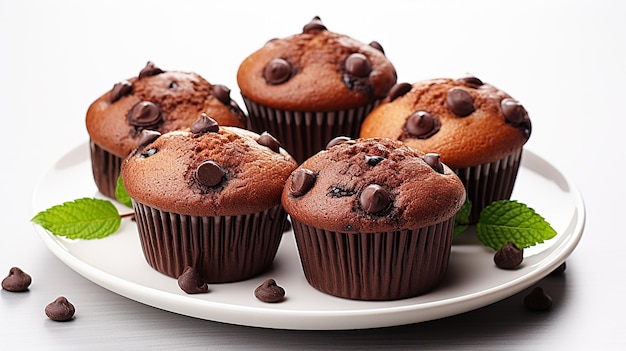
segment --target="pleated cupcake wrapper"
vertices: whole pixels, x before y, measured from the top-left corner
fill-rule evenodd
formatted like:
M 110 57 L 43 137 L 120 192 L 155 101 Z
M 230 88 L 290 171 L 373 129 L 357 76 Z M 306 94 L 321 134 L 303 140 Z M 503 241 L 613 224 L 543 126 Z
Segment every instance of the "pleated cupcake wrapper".
M 422 229 L 382 233 L 353 234 L 326 231 L 302 224 L 292 218 L 292 223 L 300 258 L 305 276 L 310 285 L 325 293 L 344 298 L 362 300 L 393 300 L 412 297 L 426 293 L 438 285 L 444 277 L 447 270 L 450 254 L 454 223 L 454 217 L 446 221 Z
M 278 250 L 287 216 L 283 208 L 279 205 L 262 212 L 237 216 L 202 217 L 183 215 L 162 211 L 135 201 L 133 203 L 142 249 L 147 262 L 156 270 L 171 277 L 177 278 L 187 266 L 192 266 L 201 274 L 208 283 L 219 283 L 239 281 L 254 277 L 270 267 Z
M 521 158 L 523 149 L 521 148 L 510 155 L 500 160 L 494 162 L 461 169 L 454 169 L 466 188 L 468 198 L 472 203 L 472 209 L 470 217 L 470 223 L 474 223 L 478 222 L 481 210 L 496 200 L 506 200 L 510 199 L 514 186 L 521 162 Z
M 103 149 L 92 141 L 90 141 L 90 147 L 92 170 L 93 177 L 96 185 L 100 193 L 110 198 L 115 199 L 115 191 L 117 184 L 117 180 L 120 174 L 121 166 L 123 159 Z
M 324 149 L 330 140 L 338 136 L 347 136 L 351 138 L 358 138 L 362 122 L 367 115 L 380 101 L 375 102 L 359 108 L 328 112 L 304 112 L 275 109 L 260 105 L 243 96 L 243 100 L 248 110 L 249 120 L 248 128 L 258 133 L 267 131 L 279 141 L 282 147 L 292 155 L 299 164 L 319 151 Z

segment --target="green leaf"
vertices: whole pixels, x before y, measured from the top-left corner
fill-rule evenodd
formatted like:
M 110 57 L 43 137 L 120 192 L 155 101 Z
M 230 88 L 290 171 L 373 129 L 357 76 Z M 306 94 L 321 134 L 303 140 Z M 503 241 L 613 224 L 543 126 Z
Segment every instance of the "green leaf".
M 132 203 L 131 199 L 124 186 L 123 181 L 121 176 L 117 177 L 117 182 L 115 192 L 115 196 L 118 201 L 124 205 L 130 208 L 132 208 Z
M 468 227 L 469 223 L 469 216 L 470 218 L 472 204 L 470 200 L 466 196 L 466 199 L 464 203 L 457 213 L 455 217 L 454 236 L 458 236 L 461 233 Z
M 512 200 L 500 200 L 492 203 L 481 211 L 480 219 L 476 225 L 476 231 L 478 239 L 485 245 L 497 250 L 509 242 L 513 243 L 519 248 L 526 248 L 545 241 L 554 237 L 557 233 L 543 217 L 538 214 L 531 208 L 522 203 Z
M 41 226 L 55 235 L 66 237 L 72 239 L 97 239 L 105 237 L 117 231 L 121 223 L 121 217 L 116 208 L 111 201 L 92 198 L 82 198 L 70 202 L 66 202 L 60 205 L 56 205 L 36 214 L 30 221 Z

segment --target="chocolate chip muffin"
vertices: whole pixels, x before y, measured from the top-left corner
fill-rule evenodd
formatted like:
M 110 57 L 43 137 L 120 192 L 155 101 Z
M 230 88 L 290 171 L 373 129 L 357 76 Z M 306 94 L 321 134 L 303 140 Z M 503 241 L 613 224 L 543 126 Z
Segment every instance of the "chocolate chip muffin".
M 464 202 L 465 190 L 458 176 L 442 163 L 436 154 L 421 154 L 399 142 L 384 138 L 368 138 L 355 140 L 335 139 L 329 144 L 329 148 L 314 155 L 298 167 L 289 177 L 282 195 L 282 204 L 290 216 L 305 276 L 310 285 L 323 292 L 340 297 L 363 300 L 391 300 L 417 296 L 434 288 L 443 278 L 447 269 L 451 247 L 455 215 Z
M 270 267 L 278 248 L 287 219 L 287 215 L 281 205 L 281 195 L 287 177 L 297 166 L 295 160 L 267 133 L 261 135 L 236 127 L 219 126 L 215 120 L 203 115 L 189 129 L 162 134 L 144 129 L 137 149 L 122 163 L 122 178 L 126 189 L 132 200 L 142 247 L 147 262 L 159 272 L 177 278 L 188 266 L 194 268 L 209 283 L 233 282 L 253 277 Z
M 245 115 L 234 100 L 230 99 L 230 89 L 222 85 L 212 84 L 196 73 L 175 71 L 164 71 L 149 61 L 138 76 L 116 83 L 111 90 L 102 95 L 89 106 L 86 116 L 86 125 L 90 140 L 92 171 L 96 185 L 102 194 L 115 199 L 115 190 L 122 160 L 132 151 L 142 130 L 146 129 L 157 130 L 163 133 L 189 127 L 201 113 L 206 113 L 223 125 L 245 127 Z
M 453 169 L 465 184 L 469 199 L 472 203 L 471 223 L 477 222 L 482 209 L 493 201 L 510 198 L 520 165 L 523 147 L 531 135 L 531 123 L 526 109 L 517 101 L 503 91 L 473 76 L 459 79 L 432 79 L 411 84 L 403 83 L 395 85 L 388 97 L 366 117 L 360 133 L 360 137 L 385 137 L 401 141 L 410 146 L 423 152 L 433 152 L 441 155 L 441 161 Z
M 386 56 L 380 44 L 376 42 L 365 44 L 345 35 L 329 31 L 317 16 L 312 21 L 304 26 L 302 32 L 282 39 L 273 39 L 243 60 L 237 72 L 237 80 L 249 117 L 248 128 L 257 132 L 270 131 L 299 163 L 323 148 L 333 138 L 340 135 L 357 137 L 362 120 L 387 94 L 397 79 L 395 68 Z

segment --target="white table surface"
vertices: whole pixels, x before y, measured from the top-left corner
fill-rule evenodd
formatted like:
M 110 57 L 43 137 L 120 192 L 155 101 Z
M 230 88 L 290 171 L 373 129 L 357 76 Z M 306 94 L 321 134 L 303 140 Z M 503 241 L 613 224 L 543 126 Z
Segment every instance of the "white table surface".
M 18 294 L 0 290 L 0 349 L 245 349 L 296 348 L 423 349 L 616 350 L 626 346 L 624 323 L 626 286 L 621 281 L 626 268 L 623 252 L 626 242 L 623 226 L 625 190 L 620 163 L 626 160 L 624 148 L 626 81 L 626 5 L 618 1 L 490 1 L 468 2 L 464 1 L 254 2 L 224 1 L 220 3 L 100 1 L 21 1 L 0 1 L 0 170 L 0 275 L 2 279 L 13 265 L 22 268 L 34 278 L 29 292 Z M 156 309 L 120 296 L 87 280 L 63 264 L 42 244 L 31 223 L 33 189 L 44 171 L 69 150 L 88 139 L 83 120 L 88 105 L 118 81 L 135 75 L 149 59 L 164 69 L 196 71 L 213 83 L 226 84 L 240 105 L 235 76 L 240 61 L 270 38 L 292 35 L 317 14 L 330 29 L 365 41 L 378 40 L 397 69 L 400 82 L 438 77 L 459 77 L 469 72 L 505 90 L 523 103 L 532 116 L 533 132 L 527 147 L 552 163 L 577 184 L 584 196 L 588 219 L 582 240 L 567 261 L 568 268 L 562 277 L 548 277 L 538 282 L 554 299 L 554 307 L 547 313 L 528 313 L 521 302 L 532 287 L 495 304 L 459 315 L 417 324 L 369 330 L 339 331 L 292 331 L 245 327 L 196 319 Z M 62 294 L 76 306 L 76 319 L 69 323 L 55 323 L 44 315 L 44 306 Z

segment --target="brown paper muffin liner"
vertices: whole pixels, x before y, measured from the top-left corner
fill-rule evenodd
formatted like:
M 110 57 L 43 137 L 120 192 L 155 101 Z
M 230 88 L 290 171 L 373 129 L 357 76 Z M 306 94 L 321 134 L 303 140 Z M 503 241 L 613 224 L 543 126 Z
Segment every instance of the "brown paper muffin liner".
M 450 255 L 454 224 L 454 217 L 446 221 L 422 229 L 382 233 L 368 233 L 362 234 L 330 232 L 302 224 L 292 218 L 292 223 L 300 258 L 305 276 L 310 285 L 325 293 L 344 298 L 362 300 L 393 300 L 413 297 L 426 293 L 438 285 L 446 273 Z
M 299 164 L 317 152 L 324 149 L 330 140 L 338 136 L 347 136 L 351 138 L 358 138 L 362 122 L 367 115 L 381 101 L 377 101 L 359 108 L 338 111 L 322 112 L 308 112 L 284 110 L 267 107 L 256 103 L 246 97 L 242 96 L 248 112 L 248 128 L 260 134 L 266 131 L 276 138 L 284 149 L 292 155 Z
M 481 210 L 496 200 L 506 200 L 510 199 L 521 162 L 521 158 L 523 149 L 520 148 L 507 157 L 494 162 L 461 169 L 454 169 L 466 188 L 467 196 L 472 203 L 472 207 L 470 217 L 470 224 L 474 224 L 478 222 Z
M 207 283 L 221 283 L 239 281 L 254 277 L 270 267 L 278 250 L 287 216 L 281 205 L 257 213 L 235 216 L 202 217 L 183 215 L 162 211 L 138 202 L 133 201 L 140 240 L 145 259 L 154 269 L 171 277 L 177 278 L 187 266 L 192 266 L 201 274 Z
M 92 172 L 94 180 L 99 192 L 110 198 L 115 199 L 115 191 L 117 184 L 117 180 L 120 174 L 121 166 L 123 159 L 103 149 L 92 141 L 90 141 L 91 162 L 92 168 Z

